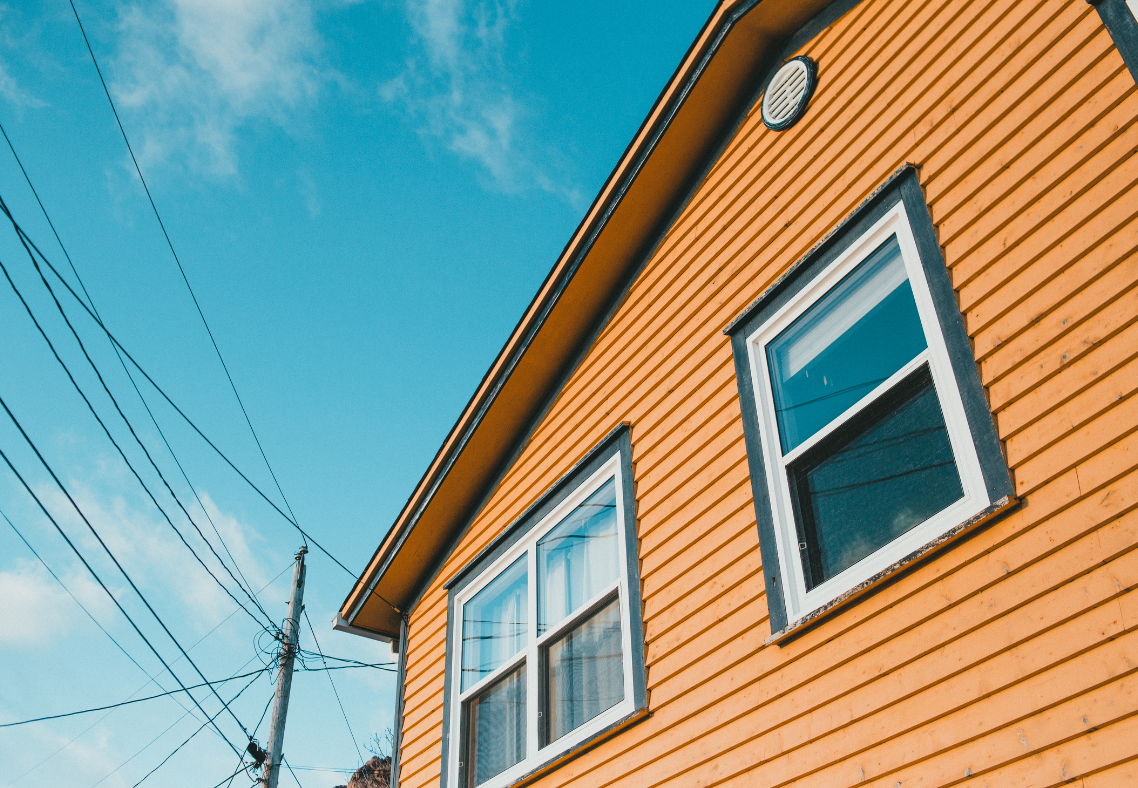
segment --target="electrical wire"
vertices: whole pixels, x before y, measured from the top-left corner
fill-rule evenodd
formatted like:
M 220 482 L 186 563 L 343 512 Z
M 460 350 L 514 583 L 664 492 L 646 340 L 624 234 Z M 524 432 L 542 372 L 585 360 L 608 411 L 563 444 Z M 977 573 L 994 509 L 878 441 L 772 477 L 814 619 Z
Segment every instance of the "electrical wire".
M 156 766 L 141 779 L 131 787 L 136 788 L 168 762 L 173 756 L 183 748 L 207 726 L 207 723 L 203 723 L 200 727 L 169 754 Z M 234 702 L 257 680 L 257 677 L 264 671 L 258 671 L 256 675 L 230 700 L 230 704 Z M 213 722 L 214 718 L 222 713 L 223 710 L 219 710 L 208 722 Z
M 112 710 L 105 715 L 94 722 L 89 726 L 53 752 L 10 782 L 5 785 L 9 786 L 14 785 L 48 761 L 52 759 L 115 712 Z M 164 735 L 171 728 L 178 723 L 188 715 L 192 716 L 197 719 L 193 714 L 193 710 L 181 705 L 177 698 L 172 696 L 172 700 L 176 703 L 186 712 L 142 749 L 132 757 L 132 759 Z M 191 651 L 211 635 L 236 614 L 237 608 L 232 611 L 188 648 Z M 157 679 L 157 675 L 161 675 L 163 671 L 153 676 L 149 674 L 146 670 L 139 666 L 140 669 L 147 675 L 148 681 L 146 682 L 132 693 L 131 697 L 144 689 L 151 683 L 154 683 L 161 688 L 165 689 Z M 266 583 L 257 593 L 258 595 L 264 592 L 268 587 L 274 583 L 292 567 L 291 561 L 273 578 Z M 176 664 L 181 660 L 180 656 L 170 664 Z M 241 669 L 248 665 L 252 660 L 251 658 Z
M 132 663 L 149 676 L 146 670 L 102 625 L 66 585 L 62 580 L 51 568 L 16 527 L 4 512 L 0 509 L 0 514 L 20 539 L 50 574 L 91 620 Z
M 93 535 L 154 618 L 203 681 L 208 681 L 125 570 L 106 544 L 27 434 L 1 396 L 0 404 L 44 467 Z M 133 620 L 69 538 L 25 479 L 17 470 L 5 453 L 0 448 L 0 456 L 81 561 L 142 639 L 180 686 L 185 690 L 185 685 L 171 669 L 169 665 Z M 243 732 L 247 732 L 245 727 L 211 686 L 211 693 L 220 701 Z M 214 723 L 216 731 L 236 753 L 236 748 Z M 192 693 L 187 693 L 204 716 L 208 716 Z
M 309 627 L 312 637 L 325 668 L 326 675 L 331 685 L 333 692 L 354 745 L 357 751 L 359 761 L 362 765 L 364 761 L 355 736 L 330 672 L 327 672 L 328 666 L 309 617 L 305 608 L 302 613 Z
M 162 440 L 188 486 L 238 573 L 248 587 L 252 587 L 213 520 L 165 435 L 118 348 L 113 341 L 108 340 L 118 360 Z M 2 123 L 0 123 L 0 132 L 4 137 L 12 154 L 72 271 L 98 323 L 102 326 L 103 322 L 92 297 L 81 277 L 29 175 Z
M 215 788 L 220 788 L 224 783 L 228 786 L 232 784 L 232 782 L 236 777 L 240 773 L 247 768 L 242 757 L 240 760 L 240 764 L 236 770 L 230 775 L 212 787 Z
M 73 0 L 69 0 L 87 48 L 135 168 L 166 241 L 209 337 L 229 382 L 252 435 L 274 482 L 294 522 L 296 518 L 266 455 L 219 348 L 180 260 L 143 175 L 108 88 Z
M 192 555 L 224 592 L 261 627 L 265 623 L 241 603 L 204 562 L 175 525 L 126 455 L 61 357 L 6 268 L 0 260 L 0 269 L 21 302 L 30 318 L 56 359 L 98 423 L 129 469 L 169 525 Z M 270 627 L 275 626 L 267 614 L 253 598 L 251 593 L 240 584 L 204 536 L 172 489 L 119 406 L 71 323 L 67 318 L 53 292 L 47 287 L 84 355 L 121 418 L 169 492 L 214 555 L 237 584 L 263 614 Z M 25 246 L 43 282 L 48 284 L 29 248 Z M 0 196 L 0 209 L 11 218 L 10 212 Z
M 255 671 L 211 682 L 205 682 L 188 686 L 184 689 L 173 690 L 141 698 L 132 699 L 113 704 L 70 712 L 0 724 L 0 728 L 5 728 L 58 719 L 113 709 L 165 697 L 195 689 L 207 686 L 218 686 L 233 680 L 258 675 L 267 671 L 264 667 Z
M 89 788 L 96 788 L 152 746 L 168 732 L 188 716 L 191 716 L 190 710 L 187 710 L 165 729 L 147 743 L 124 761 L 93 784 Z M 236 670 L 235 675 L 223 681 L 228 681 L 238 677 L 238 674 L 248 666 L 255 658 L 254 656 Z M 242 758 L 245 753 L 241 753 Z M 244 674 L 246 676 L 253 674 Z M 193 718 L 197 721 L 196 717 Z
M 70 294 L 131 364 L 162 397 L 167 403 L 222 460 L 258 495 L 309 542 L 322 552 L 335 564 L 355 579 L 360 574 L 351 570 L 316 540 L 259 488 L 197 425 L 172 399 L 92 311 L 69 283 L 13 217 L 8 215 L 18 233 Z M 374 591 L 370 592 L 398 613 L 403 611 Z
M 337 670 L 346 669 L 355 669 L 370 668 L 390 672 L 395 672 L 395 668 L 385 664 L 361 664 L 357 665 L 336 665 L 323 668 L 302 668 L 308 672 L 316 672 Z
M 91 45 L 73 0 L 68 0 L 110 106 L 135 168 L 161 230 L 217 355 L 260 453 L 290 515 L 289 519 L 305 539 L 310 538 L 297 522 L 297 519 L 269 462 L 216 341 L 174 246 L 143 175 Z M 318 548 L 353 577 L 359 577 L 350 570 L 323 547 L 317 544 Z M 393 604 L 372 590 L 373 594 L 399 613 L 403 612 Z
M 282 757 L 282 761 L 288 769 L 291 775 L 299 788 L 303 788 L 303 787 L 292 768 L 288 763 L 286 758 Z
M 264 708 L 261 716 L 258 721 L 258 722 L 253 731 L 254 739 L 256 734 L 264 720 L 267 714 L 267 712 L 275 696 L 271 695 L 268 700 Z

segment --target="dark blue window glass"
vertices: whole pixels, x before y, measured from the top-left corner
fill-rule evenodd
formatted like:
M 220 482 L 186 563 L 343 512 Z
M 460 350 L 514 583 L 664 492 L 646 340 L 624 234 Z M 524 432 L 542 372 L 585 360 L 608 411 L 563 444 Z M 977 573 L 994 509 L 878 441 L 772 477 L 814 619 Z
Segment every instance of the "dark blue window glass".
M 785 454 L 822 429 L 926 348 L 925 338 L 896 237 L 894 235 L 768 345 L 767 350 L 782 450 Z
M 938 398 L 926 365 L 914 373 L 788 466 L 807 590 L 835 576 L 963 497 L 963 491 Z

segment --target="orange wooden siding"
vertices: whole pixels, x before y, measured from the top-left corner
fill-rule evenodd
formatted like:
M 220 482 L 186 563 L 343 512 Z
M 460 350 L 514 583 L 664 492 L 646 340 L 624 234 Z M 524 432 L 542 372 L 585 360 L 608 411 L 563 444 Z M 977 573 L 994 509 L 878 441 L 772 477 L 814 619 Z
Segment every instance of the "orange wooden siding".
M 631 422 L 651 717 L 540 779 L 539 786 L 938 786 L 962 783 L 996 786 L 1138 786 L 1138 396 L 1138 157 L 1138 91 L 1097 14 L 1084 0 L 997 2 L 865 0 L 801 49 L 819 65 L 819 88 L 803 121 L 784 134 L 766 131 L 754 110 L 686 208 L 409 620 L 400 788 L 439 785 L 447 608 L 443 584 L 618 423 Z M 781 647 L 763 645 L 770 628 L 731 349 L 721 329 L 905 162 L 916 163 L 1023 506 Z

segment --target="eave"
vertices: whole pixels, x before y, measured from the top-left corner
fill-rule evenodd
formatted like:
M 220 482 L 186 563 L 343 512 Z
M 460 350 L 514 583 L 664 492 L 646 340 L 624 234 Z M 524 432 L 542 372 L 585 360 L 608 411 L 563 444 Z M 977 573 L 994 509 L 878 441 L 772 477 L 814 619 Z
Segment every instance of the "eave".
M 389 532 L 341 607 L 340 614 L 348 625 L 394 639 L 399 636 L 401 618 L 473 513 L 489 484 L 493 483 L 531 426 L 532 421 L 628 277 L 650 251 L 666 222 L 704 171 L 708 161 L 754 97 L 761 78 L 794 33 L 828 4 L 823 0 L 725 0 L 719 4 L 675 72 L 443 444 Z

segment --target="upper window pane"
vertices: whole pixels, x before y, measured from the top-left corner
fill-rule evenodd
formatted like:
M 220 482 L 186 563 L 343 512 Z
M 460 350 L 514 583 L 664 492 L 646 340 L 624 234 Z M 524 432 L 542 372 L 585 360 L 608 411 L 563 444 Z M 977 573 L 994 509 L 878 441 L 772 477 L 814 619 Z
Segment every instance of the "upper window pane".
M 523 649 L 527 641 L 528 617 L 528 581 L 527 562 L 524 555 L 474 596 L 464 607 L 462 657 L 462 690 L 472 686 Z
M 767 350 L 783 454 L 790 451 L 821 429 L 924 350 L 926 342 L 896 236 L 894 235 L 768 345 Z
M 619 577 L 619 548 L 617 539 L 616 492 L 615 480 L 609 480 L 571 513 L 538 543 L 539 617 L 539 634 L 557 625 Z

